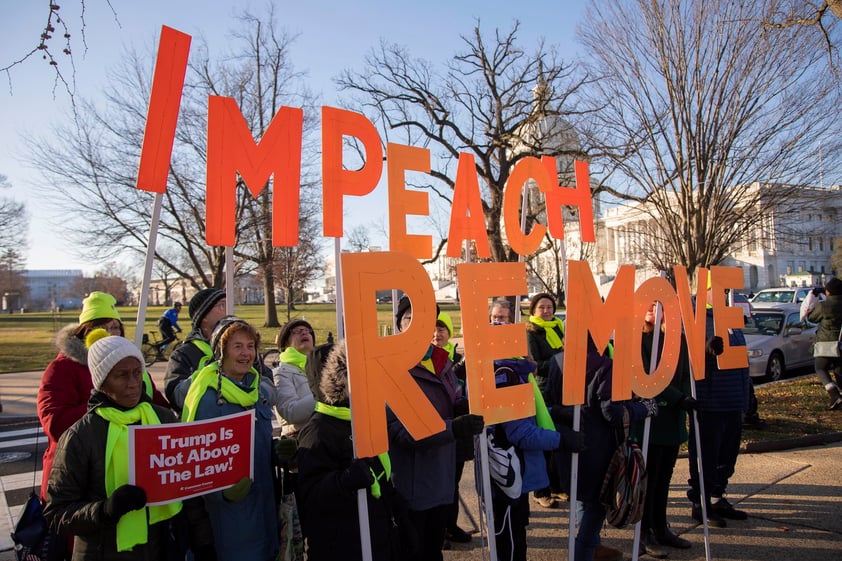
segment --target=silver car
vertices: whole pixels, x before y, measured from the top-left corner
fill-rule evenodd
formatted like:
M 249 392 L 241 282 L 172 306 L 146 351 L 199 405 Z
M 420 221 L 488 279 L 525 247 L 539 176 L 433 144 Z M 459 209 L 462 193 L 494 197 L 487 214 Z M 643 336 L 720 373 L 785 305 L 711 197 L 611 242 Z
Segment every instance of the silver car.
M 784 287 L 780 288 L 771 288 L 761 290 L 755 294 L 751 301 L 752 307 L 769 307 L 777 304 L 788 303 L 801 303 L 813 289 L 815 287 Z
M 780 304 L 774 307 L 755 308 L 743 331 L 745 336 L 748 351 L 750 376 L 754 378 L 764 378 L 771 381 L 781 380 L 789 370 L 813 364 L 812 348 L 816 338 L 817 325 L 799 319 L 799 306 L 795 304 Z

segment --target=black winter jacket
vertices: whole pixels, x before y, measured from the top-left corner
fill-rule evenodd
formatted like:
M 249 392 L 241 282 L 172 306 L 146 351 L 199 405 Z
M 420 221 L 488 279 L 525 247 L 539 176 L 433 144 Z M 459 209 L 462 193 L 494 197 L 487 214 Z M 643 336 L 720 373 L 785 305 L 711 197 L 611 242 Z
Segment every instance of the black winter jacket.
M 147 544 L 138 545 L 130 552 L 118 552 L 116 542 L 116 520 L 108 519 L 103 510 L 107 497 L 105 487 L 105 452 L 109 422 L 93 412 L 99 406 L 117 407 L 100 393 L 95 391 L 91 398 L 89 411 L 63 434 L 59 442 L 48 482 L 45 516 L 51 528 L 59 534 L 76 536 L 72 561 L 157 561 L 167 559 L 174 545 L 168 539 L 171 523 L 181 519 L 189 529 L 191 545 L 195 548 L 213 546 L 212 527 L 200 498 L 184 501 L 182 512 L 170 520 L 150 525 Z M 176 422 L 172 412 L 165 408 L 152 404 L 161 422 Z
M 818 324 L 816 337 L 816 341 L 821 342 L 830 342 L 838 339 L 842 325 L 842 296 L 836 295 L 830 295 L 824 301 L 818 302 L 808 316 L 809 321 Z

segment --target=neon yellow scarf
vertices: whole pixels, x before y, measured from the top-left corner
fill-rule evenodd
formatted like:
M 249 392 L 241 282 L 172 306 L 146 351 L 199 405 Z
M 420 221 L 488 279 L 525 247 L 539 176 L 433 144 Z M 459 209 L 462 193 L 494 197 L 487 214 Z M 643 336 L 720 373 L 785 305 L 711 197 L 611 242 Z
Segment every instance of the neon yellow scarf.
M 250 369 L 253 379 L 249 390 L 244 390 L 232 380 L 225 376 L 218 375 L 219 362 L 213 362 L 194 375 L 185 399 L 182 414 L 182 420 L 186 422 L 194 421 L 199 402 L 209 388 L 217 388 L 221 384 L 220 390 L 222 398 L 229 402 L 245 407 L 253 406 L 257 402 L 258 396 L 258 388 L 260 375 L 252 368 Z
M 537 316 L 532 315 L 528 318 L 531 323 L 544 329 L 545 335 L 547 342 L 552 349 L 563 349 L 563 343 L 558 333 L 564 334 L 564 326 L 562 321 L 558 317 L 548 321 L 544 320 Z M 554 327 L 558 327 L 559 331 L 555 331 Z
M 302 374 L 305 370 L 307 356 L 290 346 L 283 350 L 280 356 L 280 361 L 284 363 L 290 364 L 298 368 Z
M 451 361 L 453 361 L 453 359 L 455 351 L 455 346 L 452 342 L 448 341 L 449 342 L 442 347 L 442 348 L 448 352 L 448 356 Z
M 528 380 L 531 385 L 532 384 L 536 409 L 536 423 L 541 428 L 556 431 L 555 424 L 550 415 L 541 392 L 538 386 L 533 373 L 528 374 Z
M 115 489 L 128 483 L 128 426 L 139 422 L 143 425 L 158 425 L 160 421 L 151 404 L 147 402 L 142 402 L 132 409 L 124 411 L 111 407 L 99 407 L 94 410 L 99 416 L 109 422 L 105 454 L 105 487 L 107 496 L 111 496 Z M 117 548 L 120 552 L 132 550 L 135 545 L 148 543 L 148 524 L 153 524 L 170 518 L 181 511 L 182 504 L 179 500 L 165 505 L 153 506 L 132 511 L 122 516 L 117 523 Z
M 375 473 L 371 467 L 370 470 L 375 479 L 374 483 L 371 486 L 371 493 L 373 497 L 380 498 L 381 492 L 379 480 L 385 476 L 386 480 L 389 480 L 391 476 L 391 464 L 388 452 L 378 454 L 378 457 L 384 468 L 384 472 L 379 474 Z M 346 407 L 334 406 L 317 401 L 315 404 L 315 411 L 345 421 L 351 421 L 351 416 L 350 408 Z

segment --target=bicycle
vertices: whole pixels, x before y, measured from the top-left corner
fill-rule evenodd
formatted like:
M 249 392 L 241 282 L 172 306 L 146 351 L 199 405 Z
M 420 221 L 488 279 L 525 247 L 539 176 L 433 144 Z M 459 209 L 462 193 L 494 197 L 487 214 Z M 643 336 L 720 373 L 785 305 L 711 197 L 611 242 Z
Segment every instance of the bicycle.
M 176 343 L 179 339 L 177 338 L 169 342 L 165 342 L 159 339 L 155 330 L 150 330 L 150 333 L 144 333 L 142 338 L 141 351 L 146 366 L 150 366 L 157 361 L 167 361 L 168 359 L 165 355 L 166 349 L 172 344 Z

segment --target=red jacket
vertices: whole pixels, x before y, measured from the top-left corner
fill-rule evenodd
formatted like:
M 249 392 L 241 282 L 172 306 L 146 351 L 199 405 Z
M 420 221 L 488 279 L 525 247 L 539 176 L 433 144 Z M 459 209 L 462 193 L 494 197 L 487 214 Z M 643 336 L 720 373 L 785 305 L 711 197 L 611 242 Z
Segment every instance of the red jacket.
M 37 414 L 47 437 L 47 446 L 44 452 L 42 467 L 41 497 L 46 499 L 46 488 L 58 441 L 64 432 L 68 429 L 86 413 L 93 388 L 91 375 L 87 365 L 87 349 L 83 341 L 72 335 L 78 325 L 69 325 L 58 332 L 55 343 L 59 351 L 58 355 L 47 367 L 42 376 L 37 398 Z M 153 403 L 168 407 L 168 402 L 155 387 L 153 381 Z

